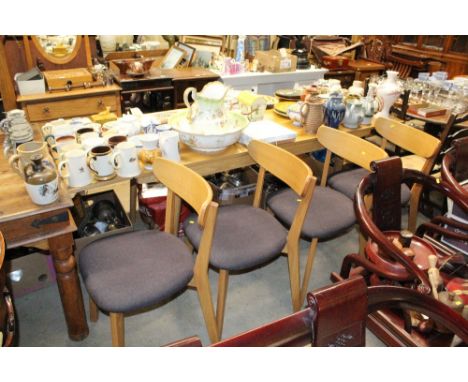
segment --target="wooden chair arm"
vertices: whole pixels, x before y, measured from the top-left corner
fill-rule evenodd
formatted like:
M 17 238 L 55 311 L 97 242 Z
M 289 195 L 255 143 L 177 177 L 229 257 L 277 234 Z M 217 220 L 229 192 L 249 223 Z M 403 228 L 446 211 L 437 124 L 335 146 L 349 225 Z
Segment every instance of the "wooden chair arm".
M 461 338 L 464 343 L 468 343 L 468 320 L 464 319 L 460 314 L 454 311 L 446 305 L 429 296 L 423 295 L 414 290 L 407 288 L 391 286 L 373 286 L 368 288 L 368 313 L 384 308 L 397 308 L 407 310 L 414 310 L 428 316 L 448 329 Z

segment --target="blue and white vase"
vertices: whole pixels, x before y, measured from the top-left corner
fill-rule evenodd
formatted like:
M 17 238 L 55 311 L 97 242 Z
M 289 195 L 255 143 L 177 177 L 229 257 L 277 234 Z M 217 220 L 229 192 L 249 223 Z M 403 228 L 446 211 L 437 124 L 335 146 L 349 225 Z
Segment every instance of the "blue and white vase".
M 346 107 L 343 101 L 343 95 L 339 92 L 335 92 L 330 94 L 329 98 L 325 105 L 325 124 L 330 127 L 337 128 L 343 120 L 345 115 Z

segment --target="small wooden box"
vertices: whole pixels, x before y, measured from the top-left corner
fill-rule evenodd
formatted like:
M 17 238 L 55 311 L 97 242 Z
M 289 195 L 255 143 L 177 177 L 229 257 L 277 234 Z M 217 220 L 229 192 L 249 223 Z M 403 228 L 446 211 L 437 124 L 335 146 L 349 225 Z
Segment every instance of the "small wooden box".
M 279 51 L 275 50 L 271 50 L 269 51 L 257 51 L 255 58 L 259 61 L 259 65 L 263 65 L 266 71 L 275 73 L 278 72 L 290 72 L 296 70 L 297 62 L 297 56 L 288 53 L 284 58 Z
M 323 64 L 323 66 L 329 69 L 336 70 L 343 70 L 348 69 L 349 58 L 348 57 L 340 56 L 325 56 L 322 58 Z
M 93 82 L 92 74 L 85 68 L 73 68 L 75 69 L 56 70 L 48 71 L 44 71 L 43 73 L 49 88 L 63 88 L 67 86 L 67 84 L 76 85 L 81 85 L 86 82 Z

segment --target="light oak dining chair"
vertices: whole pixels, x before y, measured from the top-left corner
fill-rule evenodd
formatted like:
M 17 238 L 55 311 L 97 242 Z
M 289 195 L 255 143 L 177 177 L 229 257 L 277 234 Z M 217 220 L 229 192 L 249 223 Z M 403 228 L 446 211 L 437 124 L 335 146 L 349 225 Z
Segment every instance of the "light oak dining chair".
M 403 168 L 421 171 L 424 175 L 429 175 L 433 167 L 441 148 L 441 141 L 437 138 L 421 130 L 388 118 L 382 117 L 377 117 L 374 123 L 376 132 L 383 137 L 382 148 L 386 147 L 387 141 L 413 154 L 401 157 Z M 415 233 L 417 221 L 417 217 L 422 189 L 421 185 L 415 184 L 411 189 L 408 223 L 408 229 Z
M 354 212 L 352 199 L 344 194 L 327 186 L 328 176 L 332 153 L 363 168 L 367 171 L 370 170 L 370 162 L 388 157 L 385 151 L 371 143 L 344 131 L 322 125 L 317 132 L 318 141 L 327 151 L 320 185 L 315 188 L 313 200 L 307 213 L 301 233 L 303 239 L 311 242 L 303 275 L 300 297 L 300 303 L 304 301 L 313 267 L 318 242 L 336 237 L 346 232 L 355 225 L 356 219 Z M 286 189 L 271 197 L 268 201 L 268 206 L 279 220 L 287 226 L 291 226 L 298 203 L 298 196 L 292 189 Z M 358 181 L 353 187 L 357 187 Z
M 91 243 L 82 250 L 79 257 L 79 268 L 90 297 L 90 321 L 97 321 L 99 309 L 109 312 L 113 346 L 124 346 L 124 314 L 137 312 L 164 302 L 178 294 L 188 286 L 196 288 L 210 340 L 214 342 L 220 339 L 217 328 L 208 275 L 209 258 L 216 221 L 218 205 L 212 201 L 213 195 L 212 190 L 206 180 L 190 169 L 180 164 L 158 157 L 154 162 L 153 172 L 156 178 L 168 188 L 167 203 L 164 232 L 150 230 L 136 231 L 102 239 Z M 194 259 L 191 249 L 177 236 L 181 199 L 188 203 L 198 214 L 197 224 L 203 227 L 197 258 Z
M 302 160 L 285 150 L 273 145 L 258 141 L 252 141 L 248 147 L 249 154 L 260 166 L 254 197 L 253 205 L 240 204 L 223 206 L 219 208 L 216 228 L 214 234 L 210 263 L 214 268 L 219 269 L 218 292 L 216 313 L 218 334 L 221 338 L 223 326 L 229 275 L 234 272 L 239 273 L 253 270 L 257 267 L 268 263 L 284 252 L 288 257 L 289 273 L 292 304 L 294 311 L 300 310 L 301 304 L 299 290 L 300 279 L 299 270 L 299 246 L 301 229 L 314 191 L 316 180 L 311 170 Z M 289 186 L 295 193 L 296 210 L 292 215 L 289 233 L 283 226 L 272 214 L 260 208 L 263 190 L 264 179 L 266 172 L 271 173 Z M 185 234 L 196 250 L 200 250 L 200 240 L 203 230 L 196 222 L 196 216 L 192 215 L 184 222 Z

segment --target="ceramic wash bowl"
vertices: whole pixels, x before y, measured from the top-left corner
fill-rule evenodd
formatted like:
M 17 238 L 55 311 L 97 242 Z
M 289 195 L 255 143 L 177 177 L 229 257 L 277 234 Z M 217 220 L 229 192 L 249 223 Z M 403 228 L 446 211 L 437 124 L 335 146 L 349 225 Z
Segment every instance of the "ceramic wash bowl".
M 239 140 L 243 130 L 249 123 L 248 118 L 236 112 L 226 111 L 226 121 L 224 127 L 215 129 L 211 126 L 205 126 L 201 125 L 195 126 L 190 123 L 187 117 L 187 111 L 183 111 L 175 114 L 169 118 L 168 124 L 179 133 L 180 141 L 187 145 L 193 150 L 205 153 L 210 153 L 222 151 Z

